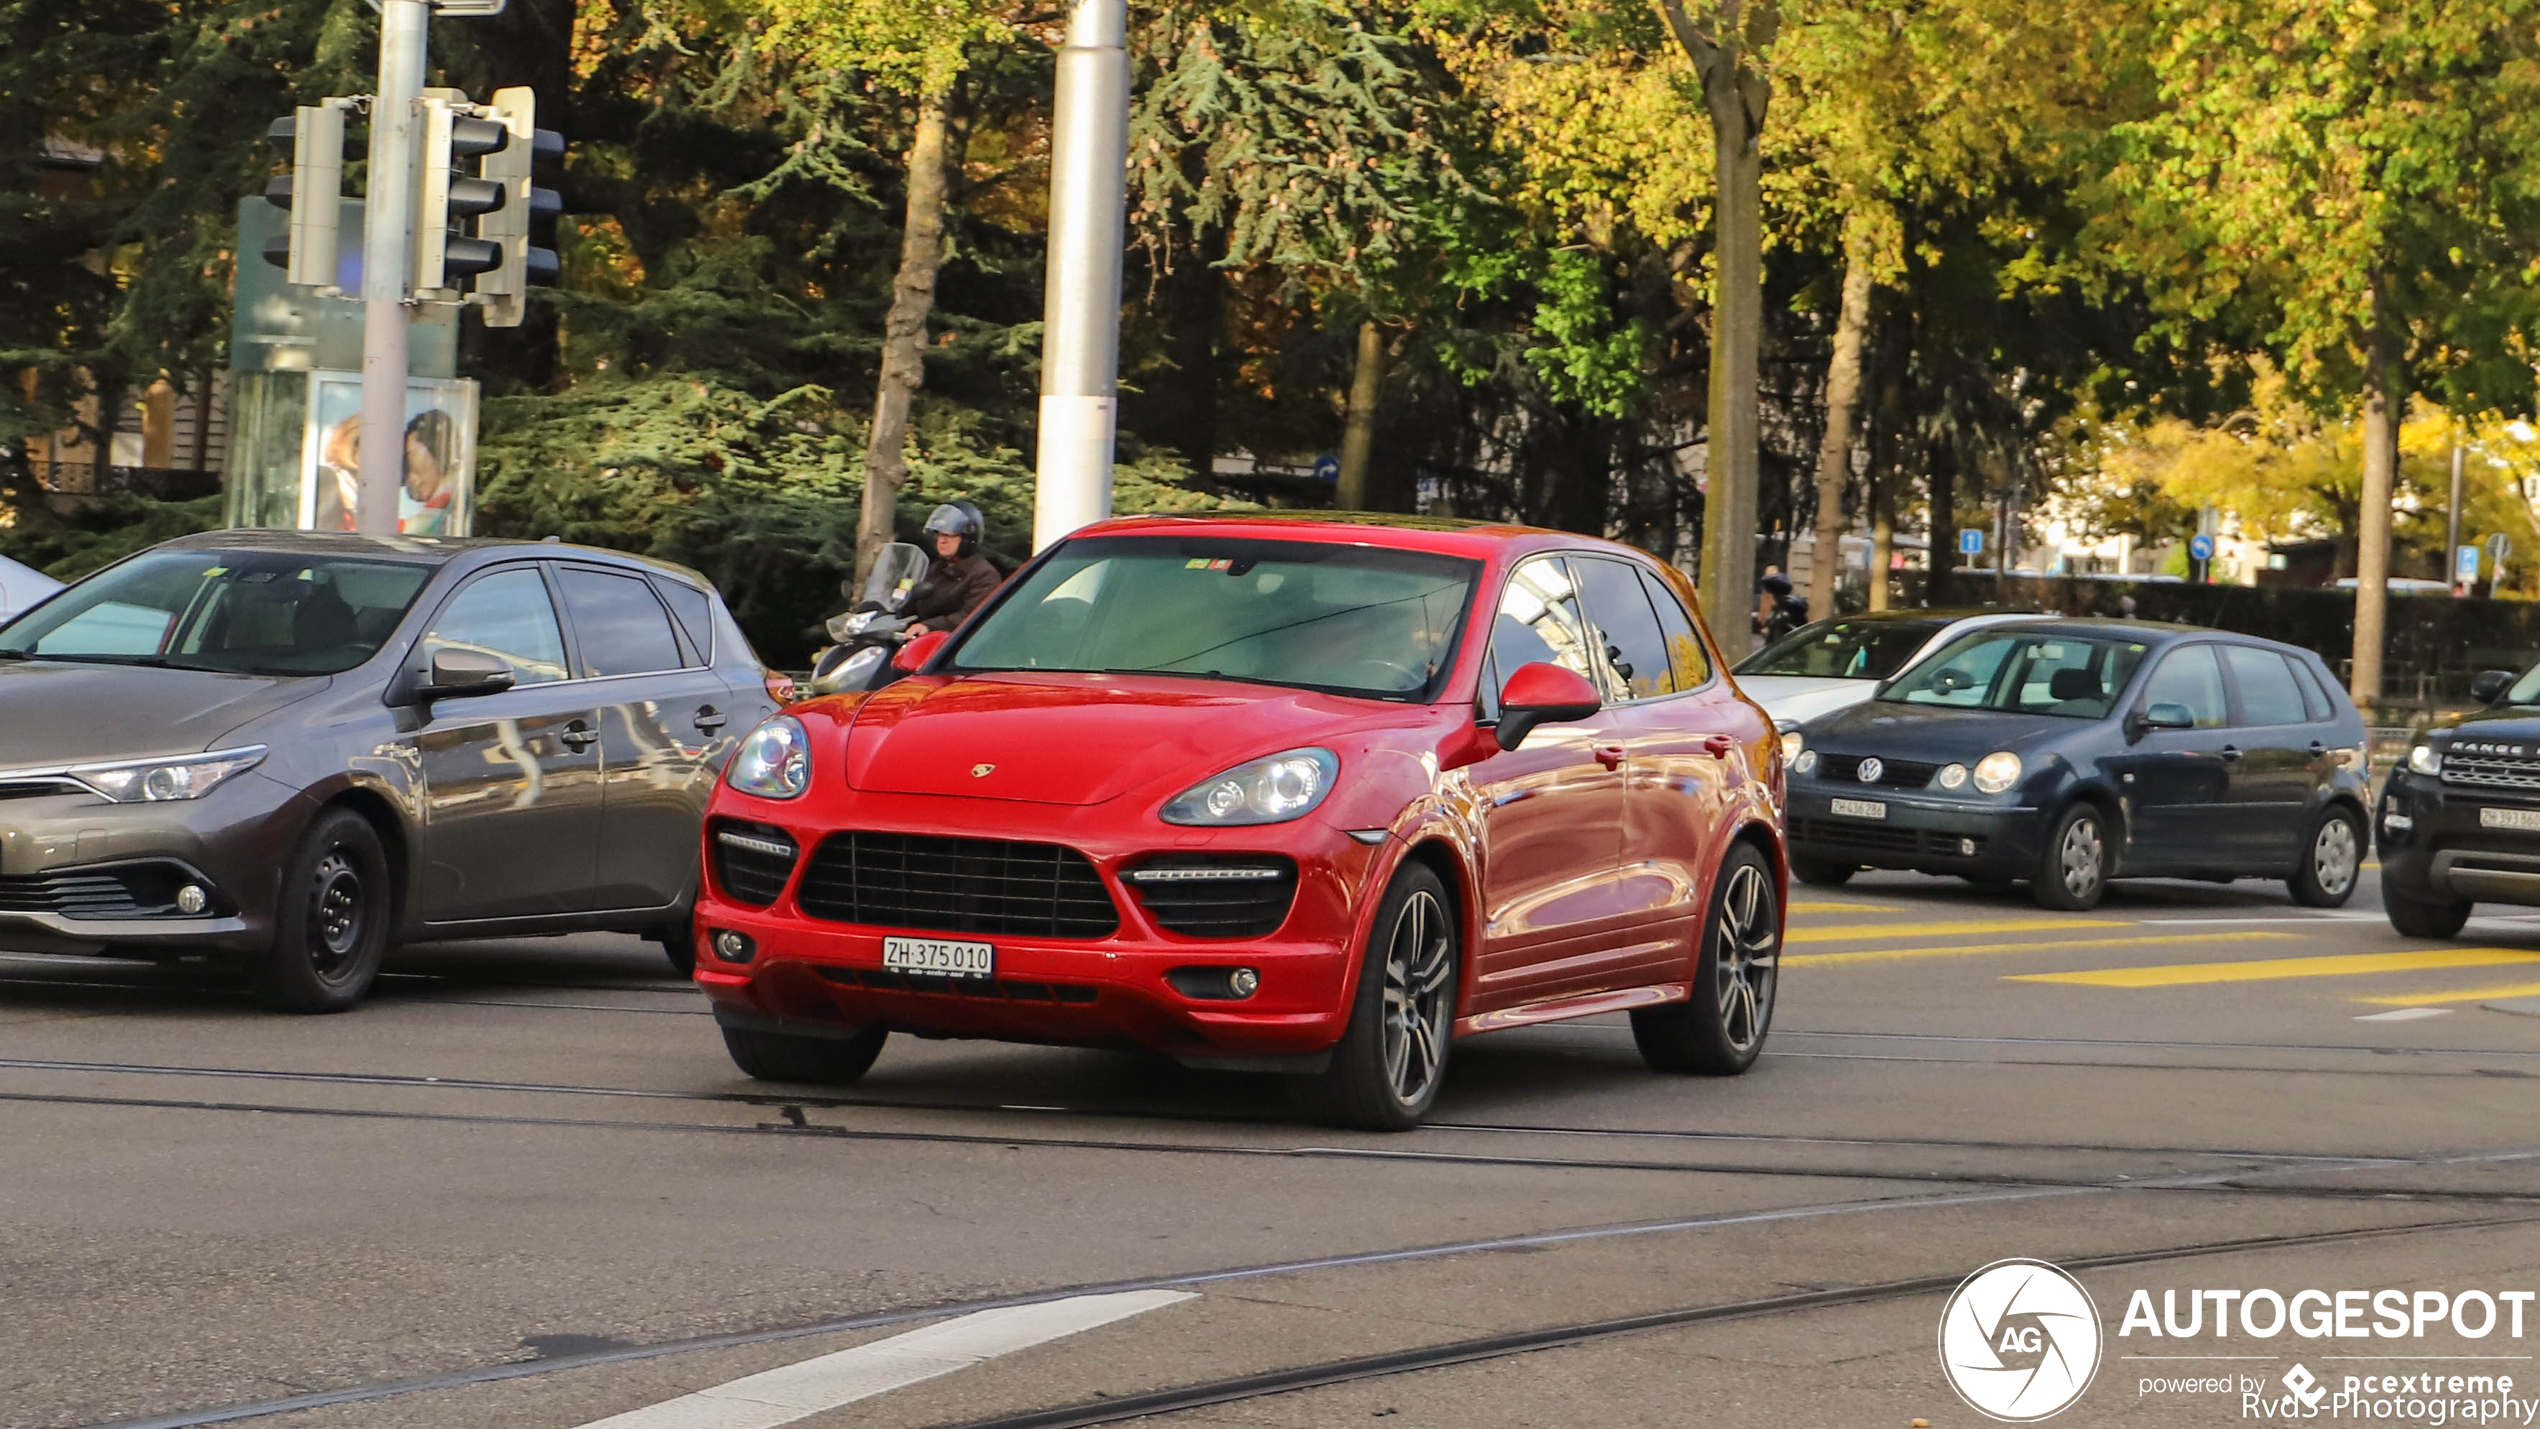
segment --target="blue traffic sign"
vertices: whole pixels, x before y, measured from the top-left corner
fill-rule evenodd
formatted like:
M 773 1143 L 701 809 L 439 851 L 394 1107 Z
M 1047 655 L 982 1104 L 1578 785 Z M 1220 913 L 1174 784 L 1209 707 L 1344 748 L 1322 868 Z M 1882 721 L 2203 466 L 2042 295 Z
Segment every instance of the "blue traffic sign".
M 1984 548 L 1984 534 L 1981 529 L 1967 528 L 1960 531 L 1958 547 L 1961 554 L 1972 555 L 1979 554 Z
M 2462 545 L 2457 548 L 2455 554 L 2455 583 L 2473 583 L 2478 579 L 2481 567 L 2481 550 L 2477 545 Z
M 1315 478 L 1328 482 L 1337 482 L 1340 474 L 1341 463 L 1337 456 L 1326 454 L 1316 460 L 1313 470 Z
M 2215 543 L 2211 535 L 2199 534 L 2191 538 L 2188 548 L 2192 558 L 2199 561 L 2210 560 L 2214 554 Z

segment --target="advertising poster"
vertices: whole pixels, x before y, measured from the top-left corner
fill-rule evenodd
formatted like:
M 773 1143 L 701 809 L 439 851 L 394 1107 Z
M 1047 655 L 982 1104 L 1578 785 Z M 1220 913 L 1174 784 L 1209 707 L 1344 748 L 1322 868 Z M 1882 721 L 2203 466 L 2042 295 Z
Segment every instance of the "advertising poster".
M 399 505 L 399 531 L 405 535 L 460 536 L 469 534 L 476 422 L 475 384 L 464 380 L 414 379 L 409 382 L 404 431 L 404 474 Z M 362 429 L 360 380 L 356 374 L 316 371 L 311 374 L 298 523 L 305 530 L 350 531 L 356 527 Z

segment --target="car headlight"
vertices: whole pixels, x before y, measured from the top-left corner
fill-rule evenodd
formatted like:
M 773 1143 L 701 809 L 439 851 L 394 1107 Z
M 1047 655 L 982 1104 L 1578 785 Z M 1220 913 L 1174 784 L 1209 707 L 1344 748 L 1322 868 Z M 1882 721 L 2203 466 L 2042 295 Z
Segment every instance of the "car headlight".
M 119 803 L 160 802 L 200 798 L 230 778 L 261 763 L 268 750 L 260 745 L 197 755 L 71 767 L 63 772 L 106 798 Z
M 1999 794 L 2009 789 L 2018 782 L 2023 769 L 2022 762 L 2016 754 L 2008 751 L 1997 751 L 1986 756 L 1975 765 L 1973 771 L 1973 782 L 1978 791 L 1988 794 Z
M 727 767 L 724 782 L 736 791 L 768 799 L 791 799 L 801 796 L 808 787 L 810 760 L 807 732 L 796 718 L 778 715 L 757 726 L 744 740 Z
M 2407 758 L 2407 765 L 2411 772 L 2428 776 L 2439 776 L 2443 761 L 2442 753 L 2430 745 L 2421 743 L 2412 747 Z
M 1952 763 L 1945 766 L 1938 772 L 1937 779 L 1940 788 L 1952 790 L 1962 787 L 1967 781 L 1969 774 L 1967 767 L 1960 763 Z
M 1784 730 L 1780 735 L 1781 754 L 1785 764 L 1793 763 L 1798 759 L 1805 746 L 1804 736 L 1798 729 Z
M 1790 767 L 1795 773 L 1808 774 L 1815 770 L 1819 761 L 1818 752 L 1812 749 L 1803 748 L 1795 759 L 1791 761 Z
M 1225 826 L 1273 824 L 1293 820 L 1311 811 L 1327 797 L 1337 779 L 1338 759 L 1332 751 L 1320 748 L 1300 748 L 1256 760 L 1226 771 L 1190 788 L 1166 804 L 1159 815 L 1165 822 L 1184 825 Z

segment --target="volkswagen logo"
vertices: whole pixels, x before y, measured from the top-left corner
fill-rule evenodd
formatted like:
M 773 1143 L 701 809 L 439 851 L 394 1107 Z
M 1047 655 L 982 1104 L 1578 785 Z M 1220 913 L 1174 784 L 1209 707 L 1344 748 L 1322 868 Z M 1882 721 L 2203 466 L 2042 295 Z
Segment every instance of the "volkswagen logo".
M 1884 764 L 1878 757 L 1864 758 L 1858 767 L 1857 778 L 1864 783 L 1876 783 L 1884 772 Z

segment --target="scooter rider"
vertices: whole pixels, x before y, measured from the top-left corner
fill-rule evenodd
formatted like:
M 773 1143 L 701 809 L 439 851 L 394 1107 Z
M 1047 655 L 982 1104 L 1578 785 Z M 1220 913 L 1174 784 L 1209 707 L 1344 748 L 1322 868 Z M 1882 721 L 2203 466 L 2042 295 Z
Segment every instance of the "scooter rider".
M 914 589 L 906 614 L 913 619 L 906 632 L 910 637 L 956 627 L 986 600 L 1003 580 L 1001 573 L 979 550 L 985 527 L 982 512 L 969 502 L 957 502 L 938 506 L 924 525 L 936 557 L 925 576 Z

